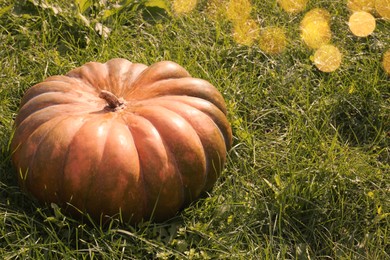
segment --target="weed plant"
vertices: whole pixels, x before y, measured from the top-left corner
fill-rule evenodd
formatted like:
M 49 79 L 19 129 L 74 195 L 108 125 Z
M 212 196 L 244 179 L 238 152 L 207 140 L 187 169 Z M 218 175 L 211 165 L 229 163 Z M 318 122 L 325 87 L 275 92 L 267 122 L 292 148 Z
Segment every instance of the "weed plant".
M 267 55 L 257 45 L 243 46 L 233 41 L 231 23 L 225 19 L 216 20 L 207 15 L 207 1 L 200 1 L 194 11 L 180 16 L 157 7 L 150 6 L 150 1 L 121 1 L 123 9 L 114 9 L 114 1 L 75 1 L 93 3 L 81 13 L 67 1 L 5 0 L 0 5 L 0 255 L 3 259 L 372 259 L 390 259 L 390 76 L 382 69 L 381 60 L 384 52 L 390 48 L 390 21 L 378 18 L 376 31 L 364 39 L 350 34 L 347 23 L 350 13 L 344 1 L 309 1 L 307 10 L 317 7 L 326 8 L 331 14 L 332 41 L 341 50 L 343 57 L 341 67 L 332 73 L 321 72 L 312 63 L 313 52 L 299 39 L 299 23 L 305 13 L 287 14 L 273 1 L 252 1 L 251 16 L 263 26 L 275 25 L 284 29 L 289 40 L 287 48 L 281 54 Z M 134 227 L 115 219 L 107 226 L 82 223 L 62 214 L 56 205 L 42 205 L 20 191 L 10 161 L 9 145 L 13 124 L 23 93 L 31 86 L 52 75 L 62 74 L 89 61 L 104 62 L 117 56 L 148 65 L 161 60 L 172 60 L 186 68 L 193 76 L 208 80 L 218 88 L 225 98 L 234 135 L 234 144 L 229 153 L 226 168 L 212 191 L 165 223 L 144 222 Z

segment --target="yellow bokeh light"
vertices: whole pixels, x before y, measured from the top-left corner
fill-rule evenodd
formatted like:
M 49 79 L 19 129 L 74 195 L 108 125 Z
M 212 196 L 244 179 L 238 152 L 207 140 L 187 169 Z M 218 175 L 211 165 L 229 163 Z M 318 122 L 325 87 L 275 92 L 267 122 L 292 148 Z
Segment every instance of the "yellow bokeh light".
M 376 0 L 375 3 L 375 8 L 377 12 L 378 12 L 380 16 L 386 19 L 390 20 L 390 0 Z
M 292 13 L 296 13 L 304 10 L 306 7 L 308 0 L 278 0 L 279 5 L 287 12 Z
M 384 70 L 386 71 L 386 73 L 390 75 L 390 49 L 386 51 L 383 56 L 383 62 L 382 62 Z
M 339 68 L 341 64 L 342 59 L 342 55 L 338 48 L 335 46 L 328 44 L 330 45 L 325 45 L 321 46 L 318 50 L 315 51 L 314 56 L 314 63 L 315 65 L 320 71 L 325 72 L 332 72 Z
M 259 38 L 259 45 L 260 49 L 266 53 L 271 54 L 277 54 L 283 52 L 287 46 L 287 38 L 283 29 L 278 27 L 268 27 L 263 29 L 262 28 Z
M 376 24 L 375 18 L 369 13 L 364 11 L 360 11 L 358 12 L 354 12 L 350 17 L 349 22 L 348 24 L 350 29 L 353 34 L 359 37 L 365 37 L 369 35 L 375 30 Z
M 311 48 L 316 49 L 330 42 L 332 36 L 330 28 L 329 23 L 323 20 L 318 20 L 320 21 L 310 22 L 303 26 L 301 26 L 301 37 L 305 44 Z
M 349 0 L 347 4 L 348 8 L 352 11 L 356 12 L 357 11 L 363 11 L 370 12 L 374 10 L 375 6 L 375 0 Z
M 197 0 L 173 0 L 172 5 L 173 11 L 177 14 L 183 14 L 188 13 L 195 9 L 195 8 L 197 4 Z
M 328 23 L 330 22 L 331 15 L 330 14 L 327 10 L 320 8 L 314 8 L 305 14 L 305 15 L 301 22 L 301 27 L 303 27 L 312 22 L 324 21 Z
M 320 8 L 314 8 L 305 14 L 304 18 L 302 20 L 300 25 L 301 33 L 301 37 L 305 44 L 314 49 L 321 47 L 321 45 L 326 44 L 330 42 L 332 36 L 329 23 L 331 18 L 330 14 L 327 10 Z
M 251 10 L 252 10 L 252 6 L 249 0 L 230 0 L 227 7 L 227 13 L 226 13 L 229 20 L 233 22 L 239 21 L 243 21 L 247 20 L 250 16 Z
M 240 22 L 235 23 L 233 29 L 233 39 L 238 43 L 244 45 L 249 46 L 253 45 L 254 41 L 258 38 L 259 34 L 259 27 L 258 23 L 254 20 L 252 19 L 248 19 L 248 20 Z

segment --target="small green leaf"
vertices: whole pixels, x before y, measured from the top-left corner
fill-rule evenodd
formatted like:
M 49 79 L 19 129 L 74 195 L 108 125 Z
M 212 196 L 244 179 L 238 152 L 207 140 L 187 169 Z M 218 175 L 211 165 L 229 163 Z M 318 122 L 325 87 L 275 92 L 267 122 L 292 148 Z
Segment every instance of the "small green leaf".
M 279 175 L 275 175 L 274 178 L 275 181 L 278 188 L 281 188 L 282 187 L 282 183 L 281 179 Z
M 0 9 L 0 17 L 4 15 L 4 14 L 8 12 L 13 8 L 13 4 L 12 4 L 8 6 L 6 6 Z
M 80 13 L 84 13 L 87 9 L 91 7 L 92 3 L 92 1 L 90 0 L 75 0 L 75 5 L 77 6 L 78 10 Z
M 118 8 L 112 8 L 114 9 L 110 9 L 104 10 L 104 12 L 102 18 L 105 19 L 106 19 L 118 13 L 121 10 Z
M 45 222 L 54 222 L 52 223 L 58 222 L 58 219 L 54 217 L 50 216 L 51 217 L 47 217 L 44 221 Z
M 168 15 L 166 14 L 170 15 L 169 10 L 170 12 L 168 4 L 163 0 L 147 0 L 143 3 L 144 7 L 144 18 L 154 20 L 162 17 Z
M 101 17 L 105 20 L 111 17 L 112 16 L 116 15 L 123 11 L 125 9 L 127 9 L 130 5 L 137 6 L 134 0 L 125 0 L 121 2 L 120 3 L 120 4 L 113 6 L 103 11 L 103 16 Z M 130 9 L 126 11 L 135 11 L 135 9 L 132 10 L 130 7 Z
M 169 10 L 169 8 L 167 4 L 164 0 L 147 0 L 144 5 L 147 7 L 157 7 L 163 9 L 168 12 Z
M 273 190 L 276 195 L 279 195 L 280 191 L 276 186 L 266 179 L 264 177 L 263 179 L 268 186 Z

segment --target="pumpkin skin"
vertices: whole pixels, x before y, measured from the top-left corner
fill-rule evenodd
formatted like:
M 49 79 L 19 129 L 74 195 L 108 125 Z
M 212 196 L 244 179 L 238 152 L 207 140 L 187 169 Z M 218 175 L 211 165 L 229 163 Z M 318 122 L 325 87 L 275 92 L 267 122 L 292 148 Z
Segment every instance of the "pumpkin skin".
M 13 164 L 17 171 L 18 180 L 21 188 L 43 203 L 55 203 L 75 217 L 87 213 L 96 221 L 121 214 L 122 220 L 134 223 L 144 220 L 162 221 L 174 216 L 181 209 L 212 188 L 223 168 L 226 158 L 226 154 L 232 143 L 232 131 L 226 116 L 226 107 L 223 97 L 214 86 L 202 79 L 192 78 L 186 70 L 174 62 L 164 61 L 148 66 L 118 58 L 104 63 L 90 62 L 63 75 L 50 77 L 27 90 L 21 102 L 20 109 L 15 121 L 15 131 L 11 144 Z

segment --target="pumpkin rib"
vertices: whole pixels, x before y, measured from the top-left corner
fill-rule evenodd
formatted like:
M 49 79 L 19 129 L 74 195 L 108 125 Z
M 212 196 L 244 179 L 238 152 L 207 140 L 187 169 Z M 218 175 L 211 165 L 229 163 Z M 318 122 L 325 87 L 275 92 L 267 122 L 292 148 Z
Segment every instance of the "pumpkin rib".
M 140 189 L 142 190 L 141 192 L 143 196 L 139 196 L 138 200 L 141 200 L 142 204 L 142 206 L 140 216 L 135 215 L 135 214 L 131 208 L 132 207 L 129 207 L 127 203 L 124 206 L 122 210 L 123 211 L 125 215 L 130 215 L 133 221 L 140 221 L 147 213 L 148 208 L 147 207 L 147 200 L 141 198 L 144 198 L 148 196 L 144 178 L 143 168 L 141 164 L 140 157 L 136 143 L 136 141 L 134 137 L 133 138 L 133 133 L 131 132 L 126 123 L 124 123 L 128 129 L 129 135 L 132 137 L 134 145 L 136 149 L 137 157 L 137 159 L 139 166 Z M 131 187 L 131 183 L 129 181 L 127 185 L 127 186 L 124 190 L 122 197 L 122 201 L 127 201 L 128 195 L 126 194 L 131 193 L 133 187 Z M 123 123 L 125 121 L 122 116 Z M 126 212 L 131 212 L 127 214 L 126 213 Z
M 72 116 L 79 116 L 87 114 L 95 110 L 88 111 L 84 111 L 73 114 L 74 111 L 66 111 L 61 107 L 68 106 L 66 103 L 65 105 L 56 105 L 55 108 L 51 107 L 47 107 L 32 114 L 31 114 L 18 124 L 16 123 L 17 129 L 14 133 L 14 138 L 20 142 L 18 143 L 25 143 L 28 137 L 33 134 L 35 130 L 43 124 L 48 123 L 49 121 L 58 119 L 58 117 L 71 116 L 70 113 L 72 113 Z M 11 146 L 12 151 L 14 151 L 12 144 Z M 38 118 L 42 115 L 46 117 Z M 76 110 L 76 108 L 72 106 L 73 109 Z M 55 110 L 58 109 L 59 111 Z M 54 115 L 57 114 L 59 115 Z
M 208 101 L 201 98 L 189 96 L 174 96 L 166 95 L 168 96 L 163 96 L 147 100 L 153 102 L 155 99 L 158 103 L 158 100 L 165 100 L 175 102 L 180 102 L 195 108 L 209 116 L 216 125 L 223 136 L 225 141 L 226 149 L 229 150 L 232 144 L 232 134 L 230 126 L 225 114 L 221 111 L 212 103 Z
M 108 124 L 101 124 L 106 119 L 94 114 L 93 116 L 89 117 L 74 135 L 70 142 L 66 159 L 62 183 L 64 184 L 62 190 L 64 199 L 76 208 L 82 211 L 86 210 L 86 202 L 89 195 L 89 189 L 98 168 L 96 162 L 100 162 L 103 155 L 103 150 L 98 148 L 104 148 L 104 144 L 102 141 L 102 136 L 107 137 Z M 99 124 L 99 127 L 94 127 Z M 91 129 L 96 131 L 91 131 Z
M 166 207 L 162 210 L 173 211 L 177 212 L 183 203 L 185 193 L 181 176 L 176 166 L 176 160 L 167 146 L 163 138 L 154 124 L 144 116 L 126 111 L 124 120 L 127 122 L 129 130 L 132 134 L 134 138 L 135 144 L 139 153 L 139 159 L 141 166 L 141 172 L 145 189 L 149 191 L 147 195 L 149 204 L 152 207 L 148 207 L 146 216 L 152 217 L 153 216 L 159 219 L 163 218 L 159 209 L 158 204 L 162 204 Z M 170 174 L 171 177 L 176 176 L 176 182 L 170 182 L 168 186 L 177 187 L 182 191 L 178 194 L 168 194 L 174 192 L 174 189 L 168 190 L 165 187 Z M 172 202 L 178 202 L 172 205 Z M 178 179 L 180 183 L 176 183 Z
M 21 107 L 27 102 L 33 98 L 46 93 L 53 93 L 76 96 L 77 95 L 86 98 L 96 99 L 96 95 L 97 91 L 96 89 L 91 89 L 91 87 L 76 79 L 69 78 L 61 75 L 62 80 L 58 80 L 54 81 L 47 79 L 44 81 L 35 85 L 29 89 L 25 94 L 21 102 Z
M 65 104 L 72 104 L 76 106 L 81 104 L 86 105 L 91 105 L 86 101 L 82 101 L 82 99 L 73 99 L 69 97 L 65 98 L 61 96 L 59 98 L 57 93 L 47 93 L 47 94 L 43 94 L 38 96 L 31 99 L 26 103 L 23 106 L 19 111 L 18 118 L 24 118 L 28 115 L 36 112 L 44 108 L 49 107 L 54 105 Z
M 204 150 L 201 141 L 192 126 L 180 115 L 168 109 L 155 105 L 157 106 L 143 106 L 137 107 L 135 113 L 136 113 L 148 119 L 153 124 L 160 134 L 164 143 L 166 146 L 168 151 L 180 157 L 180 160 L 176 160 L 175 156 L 173 156 L 176 162 L 180 176 L 182 177 L 183 186 L 185 187 L 185 202 L 188 202 L 193 195 L 199 193 L 190 186 L 193 182 L 196 189 L 199 184 L 196 178 L 199 172 L 205 172 L 206 164 L 206 160 Z M 159 114 L 155 114 L 157 110 Z
M 22 154 L 15 158 L 14 156 L 13 160 L 18 160 L 18 158 L 26 156 L 25 152 L 29 152 L 24 149 L 26 149 L 32 147 L 33 147 L 33 151 L 30 151 L 33 153 L 29 156 L 32 160 L 21 160 L 22 164 L 24 161 L 29 162 L 29 163 L 30 164 L 25 166 L 27 172 L 29 168 L 32 168 L 32 164 L 34 163 L 37 150 L 40 145 L 50 132 L 53 129 L 64 120 L 68 117 L 63 116 L 65 117 L 60 117 L 54 118 L 41 125 L 34 130 L 29 136 L 26 140 L 26 142 L 22 143 L 22 147 L 21 145 L 18 150 L 18 154 Z M 30 177 L 26 179 L 26 182 L 21 186 L 23 187 L 30 186 L 29 182 L 33 181 L 34 178 L 31 178 L 31 175 L 35 173 L 33 172 L 31 173 L 27 173 Z M 31 139 L 35 138 L 35 136 L 39 136 L 38 142 L 34 143 Z M 22 167 L 19 161 L 15 163 L 20 166 L 19 167 L 23 172 L 23 165 Z M 45 130 L 43 134 L 38 134 L 40 130 L 41 131 L 42 131 Z M 18 176 L 19 178 L 20 183 L 21 181 L 20 176 Z M 33 195 L 36 196 L 36 194 Z M 49 125 L 50 127 L 47 126 Z M 36 144 L 34 145 L 31 144 Z
M 202 187 L 199 192 L 195 193 L 194 197 L 198 197 L 203 192 L 210 189 L 211 187 L 210 183 L 214 183 L 217 179 L 225 161 L 224 155 L 226 154 L 225 138 L 219 128 L 209 116 L 202 111 L 187 104 L 181 103 L 179 101 L 173 102 L 171 100 L 155 99 L 152 103 L 166 108 L 184 118 L 194 129 L 200 141 L 201 141 L 206 160 L 206 168 L 204 181 L 202 185 L 196 183 L 196 186 Z M 212 166 L 218 160 L 220 166 L 216 168 Z M 211 155 L 217 150 L 217 156 Z M 209 148 L 209 144 L 214 146 Z M 215 157 L 219 158 L 215 161 Z M 214 132 L 214 135 L 211 133 Z
M 124 210 L 128 207 L 134 209 L 133 214 L 138 218 L 143 215 L 144 207 L 139 207 L 138 201 L 140 203 L 145 192 L 138 193 L 140 185 L 140 165 L 138 159 L 138 153 L 134 143 L 134 140 L 126 125 L 118 113 L 115 113 L 110 119 L 110 125 L 107 129 L 107 137 L 103 144 L 102 158 L 99 162 L 96 173 L 92 179 L 94 181 L 89 184 L 89 189 L 86 202 L 88 212 L 98 217 L 104 212 L 107 215 L 112 216 L 118 213 L 117 205 Z M 103 212 L 99 212 L 100 204 L 105 204 Z M 122 156 L 122 152 L 131 156 L 131 161 L 126 157 Z M 95 197 L 99 193 L 100 200 L 96 202 Z M 125 193 L 131 190 L 131 193 L 127 193 L 127 197 L 123 200 Z M 109 170 L 112 174 L 108 175 L 104 174 Z
M 67 150 L 68 142 L 83 123 L 83 117 L 67 116 L 52 128 L 50 131 L 37 147 L 32 168 L 39 172 L 39 175 L 35 176 L 34 181 L 30 186 L 30 190 L 35 190 L 39 191 L 35 195 L 42 201 L 59 203 L 61 200 L 61 195 L 57 192 L 61 190 L 61 178 L 57 177 L 63 175 L 65 153 L 62 151 Z M 57 172 L 58 176 L 51 173 Z
M 175 168 L 175 175 L 178 180 L 179 180 L 179 185 L 177 186 L 181 187 L 181 199 L 179 203 L 168 212 L 168 216 L 165 212 L 161 213 L 158 206 L 160 202 L 160 196 L 163 189 L 162 185 L 160 189 L 154 205 L 153 204 L 153 209 L 151 217 L 154 217 L 158 219 L 164 219 L 169 218 L 175 215 L 187 201 L 187 197 L 186 195 L 187 191 L 183 180 L 183 176 L 178 166 L 178 161 L 175 156 L 174 153 L 167 143 L 163 136 L 161 136 L 161 139 L 168 158 L 172 161 L 172 164 Z M 167 198 L 167 199 L 171 200 L 172 198 L 171 197 Z M 164 211 L 166 210 L 165 208 Z
M 26 138 L 27 138 L 33 133 L 30 131 L 35 131 L 40 125 L 48 121 L 48 120 L 52 120 L 54 119 L 52 115 L 51 114 L 47 115 L 47 112 L 43 110 L 47 110 L 49 108 L 45 108 L 45 109 L 37 111 L 38 112 L 29 115 L 24 119 L 20 122 L 15 122 L 15 126 L 17 127 L 16 131 L 14 133 L 13 139 L 18 140 L 20 144 L 21 143 L 24 143 Z M 47 117 L 45 117 L 42 119 L 37 121 L 36 117 L 37 117 L 42 114 Z M 14 148 L 15 142 L 13 142 L 11 147 L 11 151 L 14 152 Z M 31 123 L 34 125 L 30 126 L 30 121 L 32 121 Z M 50 110 L 49 113 L 54 111 Z
M 161 61 L 151 65 L 144 70 L 132 84 L 132 91 L 136 91 L 140 88 L 142 89 L 146 86 L 158 81 L 170 79 L 179 79 L 187 77 L 191 77 L 187 70 L 186 70 L 178 64 L 174 62 L 170 61 Z
M 63 184 L 59 190 L 59 196 L 61 200 L 66 202 L 65 211 L 68 211 L 76 215 L 79 215 L 81 210 L 76 206 L 71 204 L 70 202 L 72 198 L 69 199 L 65 197 L 64 193 L 64 189 L 65 185 L 64 186 L 65 180 L 64 182 L 66 166 L 68 161 L 69 153 L 70 148 L 76 135 L 79 131 L 89 120 L 93 120 L 93 116 L 90 116 L 87 121 L 84 118 L 84 124 L 82 124 L 72 136 L 69 141 L 69 144 L 64 152 L 65 153 L 63 161 L 62 170 L 62 171 L 59 178 L 61 183 Z M 63 206 L 64 208 L 64 205 L 60 205 Z
M 120 96 L 121 92 L 122 92 L 123 82 L 121 79 L 120 71 L 122 70 L 126 70 L 129 64 L 125 63 L 121 60 L 119 60 L 115 62 L 108 62 L 103 64 L 107 73 L 107 79 L 109 83 L 106 89 L 104 90 L 107 90 L 116 95 Z M 115 67 L 116 63 L 120 63 L 120 66 Z
M 213 104 L 217 107 L 225 114 L 227 113 L 225 104 L 222 96 L 215 87 L 206 81 L 200 79 L 192 78 L 181 78 L 179 79 L 169 79 L 161 80 L 149 85 L 147 85 L 142 88 L 137 89 L 125 96 L 125 100 L 144 100 L 167 95 L 174 96 L 189 96 L 201 98 L 208 101 Z
M 97 216 L 95 211 L 94 213 L 94 207 L 90 207 L 90 197 L 92 197 L 92 201 L 98 195 L 92 193 L 92 196 L 91 193 L 92 188 L 98 179 L 99 170 L 102 164 L 103 159 L 105 154 L 107 142 L 109 138 L 109 132 L 113 124 L 113 122 L 116 116 L 117 116 L 116 113 L 112 113 L 114 117 L 107 120 L 109 123 L 105 130 L 104 140 L 101 144 L 100 149 L 101 150 L 99 158 L 97 158 L 97 164 L 94 165 L 95 167 L 94 171 L 91 171 L 94 173 L 89 176 L 89 180 L 86 191 L 83 191 L 85 196 L 84 200 L 83 201 L 83 209 L 87 209 L 85 210 L 90 214 L 94 216 Z M 101 194 L 99 194 L 99 200 L 103 199 L 102 198 Z M 104 121 L 98 117 L 97 121 L 102 120 L 100 121 Z M 98 127 L 98 132 L 100 132 L 100 127 Z M 100 189 L 105 190 L 105 186 Z M 99 148 L 98 144 L 96 148 Z M 105 120 L 104 120 L 105 123 L 107 121 Z M 82 188 L 85 189 L 85 186 Z
M 148 197 L 143 169 L 141 160 L 140 155 L 138 150 L 140 147 L 141 146 L 137 145 L 137 140 L 139 140 L 132 135 L 134 135 L 129 125 L 127 120 L 124 116 L 124 114 L 135 116 L 133 113 L 126 113 L 126 111 L 123 111 L 125 112 L 121 114 L 123 122 L 124 122 L 128 129 L 131 136 L 133 136 L 134 145 L 136 146 L 137 152 L 138 161 L 140 165 L 140 172 L 139 172 L 141 180 L 143 193 L 144 193 L 145 197 Z M 150 215 L 148 213 L 147 200 L 143 200 L 143 216 L 148 215 Z M 128 186 L 125 191 L 123 200 L 125 200 L 126 193 L 130 191 L 130 187 Z M 139 117 L 140 118 L 146 120 L 145 118 Z
M 146 65 L 138 63 L 133 63 L 125 59 L 117 58 L 118 59 L 113 59 L 105 63 L 95 62 L 89 62 L 85 64 L 81 67 L 74 69 L 65 75 L 71 78 L 76 78 L 82 81 L 94 89 L 101 90 L 106 90 L 111 92 L 116 95 L 121 95 L 126 87 L 127 85 L 123 84 L 120 79 L 121 77 L 117 72 L 118 67 L 122 71 L 125 76 L 124 78 L 130 82 L 130 84 L 135 81 L 138 77 L 147 67 Z M 114 78 L 118 79 L 117 84 L 112 84 Z M 129 72 L 132 73 L 129 78 Z M 119 67 L 117 63 L 121 63 Z
M 124 92 L 129 90 L 134 82 L 144 70 L 148 68 L 146 65 L 138 63 L 133 63 L 125 59 L 119 58 L 118 58 L 107 61 L 105 64 L 111 82 L 116 82 L 117 88 L 118 89 L 114 89 L 111 83 L 110 91 L 114 94 L 120 97 L 124 95 Z
M 110 90 L 109 85 L 110 87 L 110 82 L 107 80 L 109 79 L 108 75 L 108 71 L 103 63 L 95 62 L 88 62 L 82 66 L 74 69 L 68 72 L 65 76 L 78 79 L 88 85 L 93 89 L 101 90 L 105 89 L 106 90 Z
M 55 105 L 46 107 L 30 113 L 31 114 L 25 114 L 22 118 L 22 115 L 17 117 L 15 121 L 15 126 L 18 127 L 22 125 L 27 120 L 35 122 L 35 116 L 36 117 L 41 114 L 49 114 L 48 118 L 51 117 L 55 117 L 60 116 L 64 114 L 80 115 L 84 114 L 88 114 L 96 111 L 97 109 L 92 107 L 89 105 L 83 105 L 79 104 L 78 106 L 74 106 L 73 104 L 57 104 Z M 80 108 L 85 109 L 84 112 L 82 109 L 80 112 Z M 51 114 L 53 113 L 57 113 L 60 115 Z M 32 127 L 33 129 L 36 127 Z
M 122 116 L 120 122 L 121 120 L 123 127 L 127 130 L 125 131 L 132 140 L 132 145 L 134 149 L 134 153 L 136 153 L 136 160 L 138 167 L 137 172 L 138 170 L 138 179 L 139 177 L 138 184 L 142 187 L 142 191 L 140 196 L 134 198 L 135 201 L 140 202 L 138 201 L 143 201 L 142 206 L 138 213 L 139 214 L 138 218 L 135 214 L 135 212 L 132 213 L 133 217 L 135 215 L 136 219 L 141 219 L 144 214 L 146 206 L 146 201 L 141 199 L 146 196 L 146 192 L 143 181 L 142 169 L 139 158 L 139 154 L 136 145 L 134 138 L 132 134 L 129 130 L 127 125 L 123 119 Z M 135 190 L 137 191 L 139 189 L 130 189 L 130 185 L 126 185 L 126 186 L 122 195 L 122 200 L 128 202 L 128 197 L 125 197 L 125 194 Z M 126 205 L 129 209 L 128 203 L 127 203 L 123 205 L 125 209 Z

